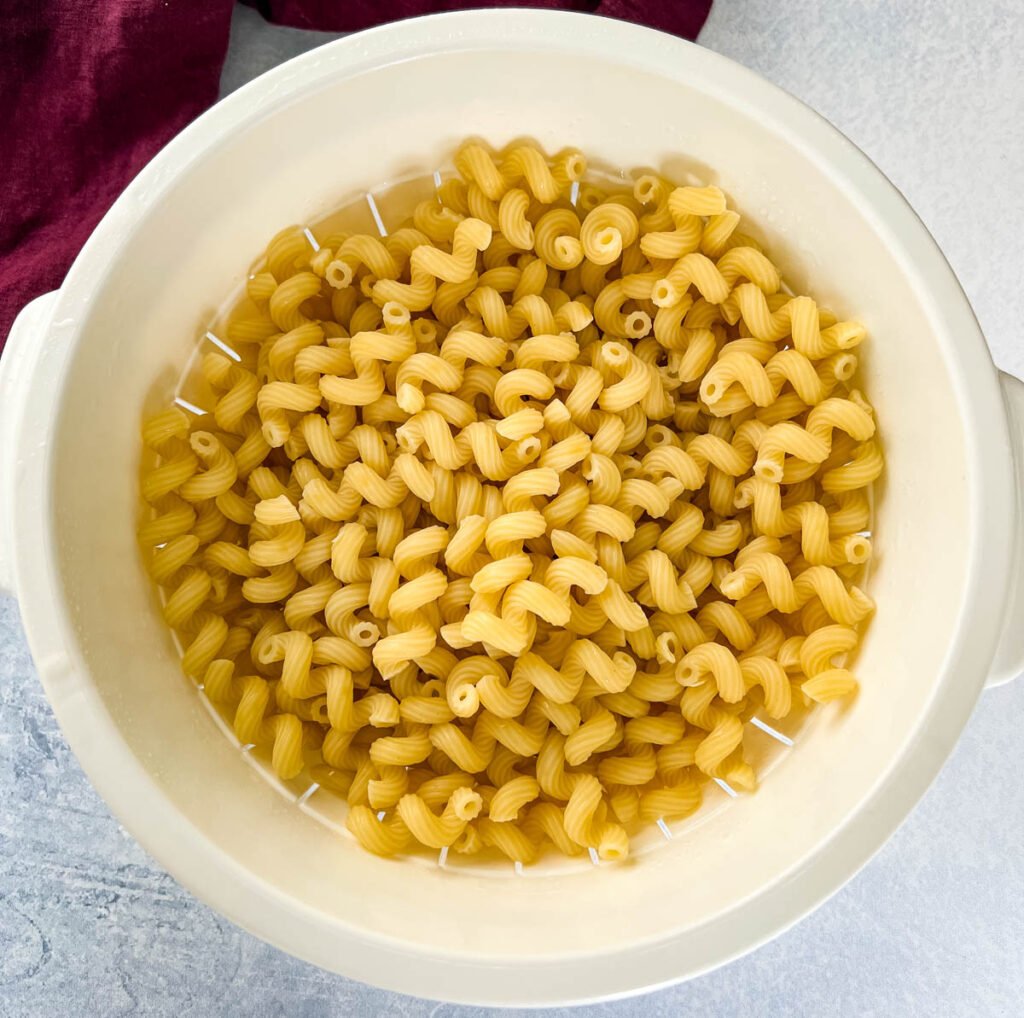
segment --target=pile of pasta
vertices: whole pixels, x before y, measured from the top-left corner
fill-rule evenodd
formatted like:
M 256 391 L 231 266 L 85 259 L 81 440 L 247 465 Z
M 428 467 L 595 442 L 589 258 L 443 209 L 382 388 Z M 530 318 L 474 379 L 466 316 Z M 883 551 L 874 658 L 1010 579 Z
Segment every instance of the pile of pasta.
M 165 590 L 164 616 L 183 642 L 183 668 L 226 713 L 241 743 L 265 748 L 279 777 L 347 797 L 347 827 L 366 849 L 389 856 L 421 845 L 468 855 L 489 849 L 527 865 L 545 848 L 622 860 L 638 827 L 697 811 L 710 778 L 741 792 L 757 786 L 743 743 L 749 719 L 783 719 L 797 698 L 808 704 L 849 695 L 857 682 L 843 665 L 873 604 L 854 582 L 870 556 L 868 492 L 883 466 L 871 406 L 849 383 L 866 330 L 784 290 L 778 271 L 715 186 L 676 186 L 649 173 L 621 192 L 583 181 L 586 159 L 572 149 L 551 157 L 521 144 L 498 153 L 468 142 L 454 156 L 458 172 L 391 234 L 320 237 L 294 226 L 276 235 L 225 328 L 227 353 L 210 348 L 201 365 L 212 406 L 200 417 L 174 406 L 146 422 L 142 496 L 152 509 L 140 532 L 152 575 Z

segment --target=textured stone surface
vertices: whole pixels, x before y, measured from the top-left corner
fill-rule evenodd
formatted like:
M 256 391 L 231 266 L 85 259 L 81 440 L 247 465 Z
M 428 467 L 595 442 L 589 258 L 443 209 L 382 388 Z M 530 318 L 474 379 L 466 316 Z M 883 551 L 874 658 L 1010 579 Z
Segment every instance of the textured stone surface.
M 230 1016 L 478 1018 L 499 1012 L 440 1005 L 376 991 L 289 958 L 237 929 L 188 895 L 127 837 L 88 783 L 64 742 L 36 680 L 14 602 L 0 596 L 0 1016 Z M 957 1016 L 1017 1018 L 1024 996 L 1024 802 L 1018 777 L 1024 768 L 1024 681 L 984 695 L 953 757 L 919 807 L 866 870 L 809 919 L 754 954 L 688 984 L 642 998 L 587 1009 L 594 1016 L 821 1016 Z M 957 0 L 923 1 L 718 0 L 701 42 L 756 69 L 819 109 L 864 148 L 906 194 L 941 243 L 971 298 L 1000 365 L 1024 375 L 1020 249 L 1024 218 L 1018 183 L 1024 179 L 1024 24 L 1018 3 L 965 4 Z M 266 29 L 250 11 L 237 18 L 225 89 L 323 40 L 320 34 Z

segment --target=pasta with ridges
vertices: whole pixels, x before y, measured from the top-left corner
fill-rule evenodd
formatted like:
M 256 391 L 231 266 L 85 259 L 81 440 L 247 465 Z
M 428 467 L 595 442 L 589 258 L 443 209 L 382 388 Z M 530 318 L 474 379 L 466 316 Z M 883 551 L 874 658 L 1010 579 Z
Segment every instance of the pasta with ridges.
M 573 148 L 550 157 L 527 143 L 496 152 L 474 140 L 457 149 L 454 175 L 385 237 L 324 230 L 315 251 L 300 226 L 278 232 L 220 331 L 238 358 L 209 349 L 199 361 L 210 412 L 196 416 L 175 405 L 146 419 L 140 491 L 149 511 L 138 532 L 150 575 L 163 591 L 163 616 L 183 647 L 182 668 L 282 780 L 348 799 L 347 830 L 368 851 L 393 856 L 416 848 L 530 864 L 548 851 L 612 862 L 627 857 L 632 835 L 655 821 L 678 821 L 698 811 L 713 778 L 745 793 L 758 784 L 747 748 L 751 719 L 772 719 L 856 693 L 853 656 L 874 607 L 862 584 L 870 554 L 871 487 L 885 466 L 874 411 L 853 381 L 866 331 L 788 288 L 718 187 L 679 186 L 648 172 L 626 190 L 583 179 L 587 160 Z

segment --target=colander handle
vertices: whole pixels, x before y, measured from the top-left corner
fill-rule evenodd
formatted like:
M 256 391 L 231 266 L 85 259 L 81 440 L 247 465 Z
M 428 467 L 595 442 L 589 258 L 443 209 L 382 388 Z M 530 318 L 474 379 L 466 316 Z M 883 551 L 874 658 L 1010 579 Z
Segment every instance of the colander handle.
M 1008 597 L 1003 631 L 986 685 L 988 689 L 1001 685 L 1024 673 L 1024 381 L 1002 372 L 1000 378 L 1009 421 L 1013 446 L 1018 496 L 1016 521 L 1015 546 L 1012 552 L 1013 569 L 1011 587 Z
M 59 290 L 38 297 L 25 306 L 15 319 L 0 357 L 0 591 L 14 593 L 14 550 L 16 543 L 13 521 L 13 508 L 24 464 L 24 441 L 20 433 L 30 388 L 30 381 L 43 348 Z

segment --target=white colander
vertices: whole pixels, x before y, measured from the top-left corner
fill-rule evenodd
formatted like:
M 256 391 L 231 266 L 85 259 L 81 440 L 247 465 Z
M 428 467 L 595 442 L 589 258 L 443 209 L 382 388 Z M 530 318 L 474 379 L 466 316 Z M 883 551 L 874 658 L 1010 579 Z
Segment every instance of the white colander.
M 1012 677 L 1024 663 L 1021 479 L 1013 473 L 1024 461 L 1024 385 L 996 372 L 967 301 L 936 245 L 898 193 L 854 146 L 807 108 L 750 72 L 695 46 L 642 28 L 569 13 L 510 11 L 444 15 L 392 25 L 335 42 L 268 73 L 203 115 L 138 175 L 94 233 L 59 291 L 31 304 L 17 322 L 0 365 L 1 584 L 17 591 L 37 668 L 68 739 L 95 785 L 138 840 L 195 894 L 258 936 L 319 965 L 390 989 L 453 1001 L 529 1005 L 610 997 L 686 978 L 748 950 L 793 923 L 845 882 L 888 837 L 939 771 L 985 682 Z M 385 861 L 362 852 L 312 797 L 273 788 L 222 733 L 180 667 L 135 544 L 140 417 L 174 393 L 183 368 L 226 295 L 237 288 L 270 235 L 287 223 L 313 224 L 327 212 L 387 183 L 432 172 L 467 134 L 500 143 L 527 135 L 551 151 L 572 143 L 610 169 L 654 168 L 673 178 L 714 182 L 755 222 L 791 285 L 868 324 L 863 383 L 877 409 L 888 463 L 874 521 L 877 562 L 869 585 L 878 607 L 857 666 L 863 690 L 850 707 L 823 709 L 796 731 L 791 751 L 763 733 L 764 751 L 781 746 L 758 794 L 728 802 L 725 791 L 696 819 L 645 835 L 626 865 L 550 864 L 527 870 Z

